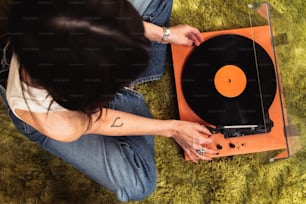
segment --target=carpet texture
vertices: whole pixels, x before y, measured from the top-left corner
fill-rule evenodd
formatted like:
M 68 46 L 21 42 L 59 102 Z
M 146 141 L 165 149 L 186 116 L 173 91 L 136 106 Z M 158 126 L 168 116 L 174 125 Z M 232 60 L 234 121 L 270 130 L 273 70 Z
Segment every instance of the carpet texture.
M 218 158 L 211 162 L 201 162 L 197 165 L 184 160 L 181 150 L 173 140 L 160 137 L 156 137 L 156 159 L 158 175 L 158 181 L 156 191 L 144 201 L 128 203 L 161 204 L 204 204 L 208 203 L 235 204 L 248 203 L 264 204 L 268 203 L 283 204 L 301 204 L 306 202 L 306 149 L 302 150 L 290 158 L 270 163 L 268 160 L 279 153 L 275 151 L 222 158 Z M 14 129 L 3 108 L 0 108 L 0 203 L 30 203 L 58 203 L 81 203 L 114 204 L 118 203 L 114 195 L 90 180 L 65 163 L 39 148 L 34 144 L 28 141 Z M 275 16 L 275 29 L 282 37 L 276 45 L 279 61 L 286 105 L 291 123 L 296 126 L 302 145 L 306 146 L 306 128 L 305 124 L 306 114 L 305 110 L 306 106 L 306 64 L 305 60 L 306 44 L 306 3 L 302 0 L 270 0 Z M 186 23 L 199 28 L 202 32 L 216 30 L 221 30 L 249 26 L 248 12 L 247 4 L 252 2 L 245 0 L 174 0 L 173 15 L 171 20 L 172 24 Z M 177 110 L 171 56 L 169 52 L 165 76 L 159 81 L 139 86 L 136 88 L 144 94 L 154 116 L 161 119 L 177 118 Z M 0 25 L 1 33 L 5 33 L 5 16 L 7 12 L 7 1 L 2 0 L 0 6 Z

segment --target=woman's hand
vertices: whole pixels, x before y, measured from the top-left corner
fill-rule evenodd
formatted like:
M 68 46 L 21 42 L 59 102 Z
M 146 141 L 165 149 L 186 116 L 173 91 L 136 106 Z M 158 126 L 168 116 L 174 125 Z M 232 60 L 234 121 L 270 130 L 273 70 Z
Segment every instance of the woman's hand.
M 203 42 L 203 38 L 199 30 L 198 29 L 188 25 L 182 25 L 177 25 L 169 28 L 170 30 L 170 34 L 168 39 L 164 42 L 161 43 L 169 43 L 174 44 L 191 46 L 193 45 L 198 46 Z
M 174 127 L 174 132 L 173 130 L 172 136 L 176 141 L 183 149 L 192 162 L 197 163 L 198 163 L 198 160 L 211 160 L 213 159 L 209 156 L 211 155 L 215 155 L 219 152 L 218 151 L 210 147 L 213 145 L 209 145 L 213 142 L 213 140 L 212 136 L 209 130 L 203 126 L 197 123 L 189 122 L 185 121 L 173 120 L 171 126 Z M 206 153 L 202 155 L 196 152 L 202 148 L 204 148 L 205 152 Z
M 169 35 L 166 40 L 161 40 L 164 38 L 165 32 L 164 28 L 151 23 L 146 22 L 144 21 L 143 23 L 145 31 L 145 35 L 149 40 L 165 44 L 171 43 L 172 44 L 184 45 L 189 46 L 195 45 L 196 46 L 200 45 L 203 41 L 203 37 L 198 29 L 188 25 L 183 24 L 170 27 L 169 30 Z

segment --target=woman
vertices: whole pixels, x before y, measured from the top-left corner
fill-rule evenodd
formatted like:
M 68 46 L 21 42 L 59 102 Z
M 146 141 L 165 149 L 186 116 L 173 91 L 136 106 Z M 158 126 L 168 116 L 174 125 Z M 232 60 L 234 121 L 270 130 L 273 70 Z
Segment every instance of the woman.
M 164 0 L 152 1 L 147 5 L 141 4 L 145 1 L 131 1 L 133 5 L 124 0 L 55 1 L 21 0 L 12 3 L 9 22 L 10 42 L 13 52 L 6 89 L 0 85 L 1 95 L 9 115 L 19 131 L 48 151 L 61 158 L 103 186 L 116 193 L 119 200 L 123 201 L 143 199 L 154 191 L 156 183 L 153 135 L 158 135 L 174 138 L 194 163 L 200 160 L 211 160 L 209 154 L 216 154 L 216 150 L 201 147 L 212 142 L 211 134 L 206 128 L 198 124 L 184 121 L 152 119 L 150 112 L 141 95 L 131 88 L 136 84 L 159 79 L 163 72 L 166 44 L 171 43 L 186 45 L 199 45 L 202 40 L 198 30 L 187 25 L 180 25 L 168 28 L 160 27 L 168 23 L 170 15 L 172 2 Z M 143 22 L 139 14 L 144 18 Z

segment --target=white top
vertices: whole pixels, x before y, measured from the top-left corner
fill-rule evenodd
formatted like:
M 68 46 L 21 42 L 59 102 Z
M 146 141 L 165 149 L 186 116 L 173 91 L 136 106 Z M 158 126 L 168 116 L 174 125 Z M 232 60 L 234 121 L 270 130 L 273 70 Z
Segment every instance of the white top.
M 6 94 L 7 99 L 9 107 L 10 107 L 14 114 L 18 117 L 19 116 L 15 113 L 15 109 L 19 109 L 34 112 L 47 113 L 49 108 L 49 112 L 64 111 L 68 110 L 54 101 L 52 102 L 53 99 L 48 93 L 45 89 L 40 89 L 28 86 L 27 84 L 21 81 L 19 73 L 19 69 L 20 65 L 15 54 L 13 54 L 10 64 L 9 71 Z M 23 85 L 23 90 L 22 88 Z

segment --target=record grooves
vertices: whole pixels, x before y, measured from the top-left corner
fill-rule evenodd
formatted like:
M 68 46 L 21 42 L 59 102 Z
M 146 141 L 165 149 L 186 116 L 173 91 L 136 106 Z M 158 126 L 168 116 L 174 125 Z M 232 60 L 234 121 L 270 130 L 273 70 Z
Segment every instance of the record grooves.
M 276 89 L 276 79 L 273 62 L 266 51 L 259 44 L 248 38 L 234 34 L 225 34 L 210 38 L 192 51 L 185 62 L 183 69 L 181 82 L 183 93 L 187 103 L 195 113 L 205 121 L 217 127 L 218 131 L 224 131 L 224 127 L 234 126 L 251 127 L 257 129 L 254 133 L 250 132 L 250 128 L 242 128 L 242 132 L 235 133 L 236 129 L 231 128 L 225 133 L 229 136 L 239 136 L 239 134 L 254 134 L 261 132 L 269 132 L 272 126 L 272 122 L 269 117 L 268 110 L 274 100 Z

